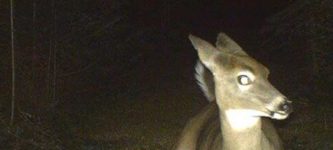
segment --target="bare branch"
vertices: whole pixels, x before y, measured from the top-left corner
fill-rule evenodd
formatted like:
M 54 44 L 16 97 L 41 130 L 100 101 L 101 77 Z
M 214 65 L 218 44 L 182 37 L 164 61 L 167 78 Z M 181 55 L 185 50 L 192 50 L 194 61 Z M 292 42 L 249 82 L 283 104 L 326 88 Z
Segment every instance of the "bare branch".
M 10 13 L 11 31 L 11 54 L 12 60 L 11 58 L 12 70 L 12 93 L 11 108 L 11 112 L 10 125 L 12 125 L 14 124 L 15 108 L 15 53 L 14 32 L 14 0 L 10 0 Z

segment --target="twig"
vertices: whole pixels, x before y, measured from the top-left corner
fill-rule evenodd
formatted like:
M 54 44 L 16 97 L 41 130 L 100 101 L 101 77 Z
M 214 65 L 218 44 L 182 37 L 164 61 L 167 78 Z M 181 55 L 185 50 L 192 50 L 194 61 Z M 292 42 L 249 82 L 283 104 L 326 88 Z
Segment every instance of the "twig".
M 57 33 L 57 16 L 56 12 L 57 14 L 56 7 L 56 1 L 54 0 L 52 1 L 54 17 L 54 22 L 53 26 L 54 24 L 53 33 L 54 31 L 53 35 L 54 41 L 53 47 L 54 45 L 53 54 L 54 52 L 53 57 L 53 88 L 52 101 L 53 103 L 57 103 L 56 98 L 56 88 L 57 70 L 57 40 L 56 31 Z
M 15 58 L 14 35 L 14 4 L 14 0 L 10 0 L 10 11 L 11 29 L 11 54 L 12 60 L 11 58 L 12 70 L 12 93 L 11 108 L 11 112 L 10 125 L 12 125 L 14 124 L 15 108 Z

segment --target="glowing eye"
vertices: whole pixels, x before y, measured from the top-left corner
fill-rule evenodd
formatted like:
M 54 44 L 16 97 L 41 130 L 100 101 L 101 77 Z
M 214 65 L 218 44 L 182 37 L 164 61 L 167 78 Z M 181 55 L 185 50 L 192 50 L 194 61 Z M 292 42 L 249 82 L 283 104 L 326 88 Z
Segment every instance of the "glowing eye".
M 238 78 L 238 83 L 241 85 L 248 85 L 252 83 L 250 82 L 252 82 L 248 76 L 244 75 L 239 75 Z

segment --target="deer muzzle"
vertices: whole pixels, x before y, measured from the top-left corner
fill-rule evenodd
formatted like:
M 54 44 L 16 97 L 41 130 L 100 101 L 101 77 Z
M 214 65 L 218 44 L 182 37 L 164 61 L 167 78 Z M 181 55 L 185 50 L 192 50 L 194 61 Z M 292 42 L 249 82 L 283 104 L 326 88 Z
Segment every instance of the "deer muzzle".
M 267 107 L 270 112 L 270 117 L 273 119 L 277 119 L 279 120 L 286 119 L 293 110 L 292 106 L 292 102 L 289 100 L 285 98 L 279 98 L 279 99 L 272 102 L 272 104 Z

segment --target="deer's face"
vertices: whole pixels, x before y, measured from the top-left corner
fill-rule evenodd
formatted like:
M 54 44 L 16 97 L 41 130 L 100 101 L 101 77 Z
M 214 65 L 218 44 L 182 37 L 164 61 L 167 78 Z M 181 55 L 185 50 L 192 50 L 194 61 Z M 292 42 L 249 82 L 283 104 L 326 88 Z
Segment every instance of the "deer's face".
M 227 111 L 231 110 L 244 113 L 242 115 L 253 117 L 269 117 L 275 119 L 284 119 L 292 112 L 291 102 L 274 87 L 271 84 L 268 80 L 269 70 L 264 66 L 246 54 L 239 45 L 234 42 L 231 38 L 222 33 L 220 33 L 217 39 L 216 47 L 205 41 L 195 36 L 190 36 L 190 40 L 198 52 L 199 57 L 201 61 L 213 74 L 215 82 L 215 92 L 218 105 L 222 110 Z
M 214 66 L 212 70 L 215 80 L 215 91 L 217 98 L 218 96 L 217 103 L 225 110 L 238 110 L 245 111 L 248 115 L 258 117 L 269 117 L 275 119 L 285 119 L 289 115 L 292 110 L 291 106 L 291 102 L 287 100 L 285 96 L 280 93 L 268 80 L 269 71 L 267 68 L 250 57 L 246 56 L 235 56 L 231 55 L 227 57 L 227 64 L 225 61 L 226 57 L 217 55 L 214 59 L 213 57 Z

